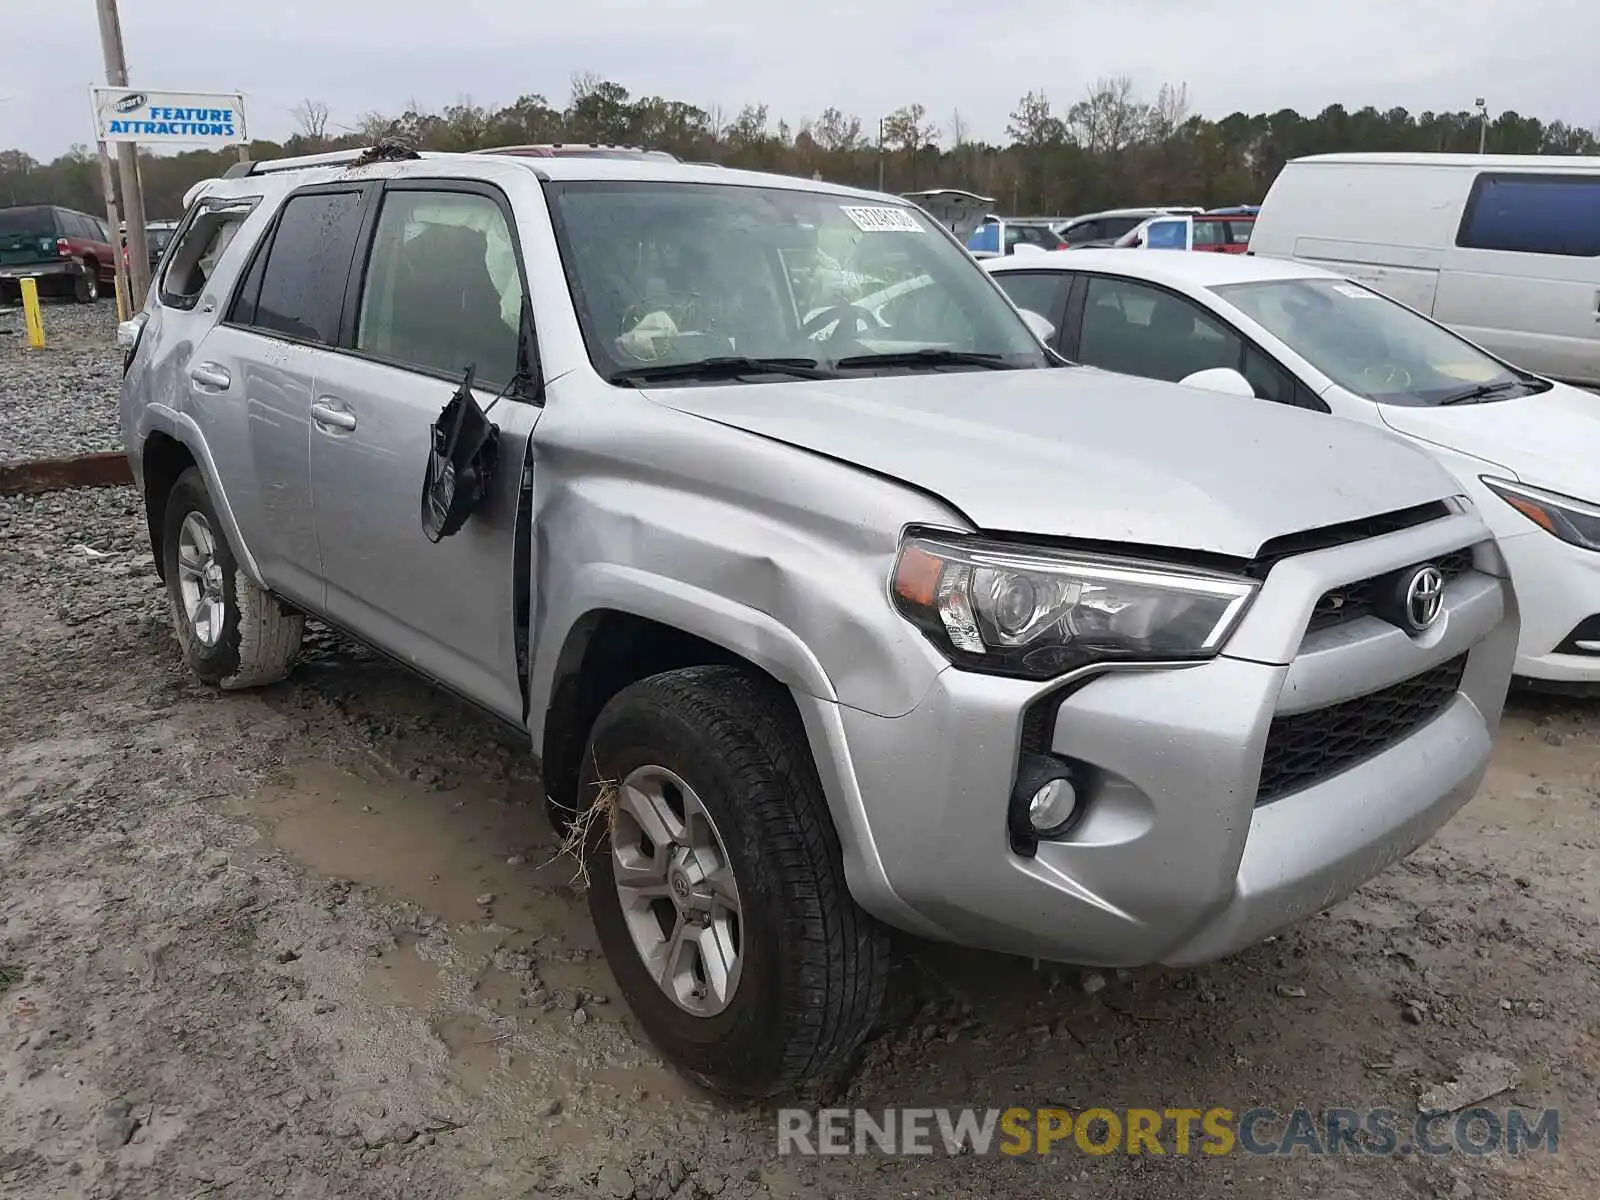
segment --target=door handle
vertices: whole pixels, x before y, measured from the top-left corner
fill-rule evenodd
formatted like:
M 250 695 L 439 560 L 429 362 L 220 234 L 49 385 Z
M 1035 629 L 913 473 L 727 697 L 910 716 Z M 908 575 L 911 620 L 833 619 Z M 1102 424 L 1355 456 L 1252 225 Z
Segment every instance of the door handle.
M 226 391 L 231 385 L 231 375 L 224 367 L 212 362 L 203 362 L 192 366 L 189 373 L 191 379 L 202 389 L 210 391 Z
M 320 401 L 313 404 L 311 408 L 312 419 L 320 426 L 334 428 L 350 432 L 357 427 L 357 419 L 354 413 L 334 407 L 325 401 Z

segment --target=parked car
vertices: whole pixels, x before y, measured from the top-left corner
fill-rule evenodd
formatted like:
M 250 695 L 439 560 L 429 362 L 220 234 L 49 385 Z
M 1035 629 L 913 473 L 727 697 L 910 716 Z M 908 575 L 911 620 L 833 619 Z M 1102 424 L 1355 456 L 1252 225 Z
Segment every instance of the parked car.
M 1201 215 L 1167 215 L 1147 220 L 1114 242 L 1116 248 L 1185 250 L 1243 254 L 1248 250 L 1254 218 L 1243 214 L 1205 214 Z
M 1295 159 L 1284 166 L 1264 200 L 1251 246 L 1256 254 L 1307 261 L 1352 277 L 1440 321 L 1504 359 L 1549 378 L 1590 386 L 1600 381 L 1600 158 L 1569 156 L 1500 156 L 1421 154 L 1343 154 Z
M 0 209 L 0 294 L 18 295 L 22 278 L 35 278 L 41 294 L 75 298 L 79 303 L 92 303 L 99 298 L 102 285 L 114 285 L 117 253 L 102 219 L 60 206 L 32 205 Z
M 1075 217 L 1056 228 L 1055 232 L 1070 246 L 1075 249 L 1109 245 L 1152 217 L 1175 214 L 1194 214 L 1203 211 L 1197 207 L 1170 206 L 1119 209 L 1082 215 Z
M 428 154 L 359 167 L 286 163 L 206 185 L 185 220 L 145 309 L 118 332 L 127 353 L 121 424 L 183 656 L 200 678 L 234 689 L 283 677 L 309 614 L 347 630 L 525 732 L 539 761 L 553 823 L 585 857 L 591 915 L 621 993 L 666 1056 L 697 1080 L 746 1098 L 788 1090 L 844 1063 L 876 1020 L 888 973 L 887 927 L 1024 956 L 1106 965 L 1207 962 L 1321 910 L 1426 838 L 1473 794 L 1486 768 L 1517 640 L 1515 600 L 1484 520 L 1428 455 L 1372 429 L 1063 364 L 947 230 L 905 200 L 794 178 L 655 161 Z M 801 323 L 823 295 L 802 271 L 825 252 L 862 279 L 929 279 L 921 296 L 880 329 L 846 297 L 832 300 L 838 318 Z M 1393 624 L 1344 624 L 1330 598 L 1368 593 Z
M 1016 223 L 1003 219 L 991 219 L 977 228 L 968 239 L 967 248 L 975 254 L 984 255 L 998 254 L 1007 255 L 1014 254 L 1021 245 L 1043 250 L 1064 250 L 1067 244 L 1045 224 Z
M 1592 395 L 1516 368 L 1413 310 L 1347 278 L 1304 264 L 1264 259 L 1098 252 L 1072 256 L 1070 272 L 987 263 L 1015 302 L 1040 313 L 1059 329 L 1051 344 L 1074 361 L 1134 375 L 1222 388 L 1284 405 L 1331 413 L 1397 433 L 1437 457 L 1481 509 L 1511 568 L 1521 608 L 1521 640 L 1515 673 L 1531 683 L 1561 687 L 1600 685 L 1600 408 Z
M 175 221 L 149 221 L 146 226 L 146 236 L 151 272 L 155 271 L 167 247 L 171 242 L 179 223 Z

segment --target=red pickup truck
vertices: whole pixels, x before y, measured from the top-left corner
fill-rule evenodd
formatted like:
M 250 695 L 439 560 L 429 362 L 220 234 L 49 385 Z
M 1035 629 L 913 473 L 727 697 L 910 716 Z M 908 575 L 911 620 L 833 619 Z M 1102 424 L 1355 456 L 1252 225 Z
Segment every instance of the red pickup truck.
M 103 219 L 58 206 L 36 205 L 0 209 L 0 297 L 19 295 L 22 278 L 36 278 L 41 294 L 70 296 L 81 303 L 94 303 L 103 289 L 114 290 L 117 252 Z

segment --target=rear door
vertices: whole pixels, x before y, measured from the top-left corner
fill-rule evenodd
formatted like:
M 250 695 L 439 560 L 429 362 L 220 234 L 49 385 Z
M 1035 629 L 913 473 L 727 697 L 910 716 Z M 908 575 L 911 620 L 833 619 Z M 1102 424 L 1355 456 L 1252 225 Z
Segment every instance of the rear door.
M 1446 250 L 1432 315 L 1488 350 L 1530 371 L 1577 383 L 1600 384 L 1600 174 L 1508 172 L 1482 172 L 1473 183 L 1453 246 Z
M 202 314 L 208 305 L 229 304 L 222 321 L 200 339 L 186 367 L 191 412 L 202 427 L 229 492 L 239 526 L 270 588 L 317 609 L 324 604 L 321 555 L 317 544 L 308 456 L 312 404 L 318 367 L 338 341 L 351 266 L 372 185 L 355 183 L 309 187 L 291 194 L 259 241 L 232 300 L 215 295 L 209 281 L 218 259 L 229 251 L 232 236 L 218 219 L 213 232 L 204 216 L 195 218 L 193 243 L 187 236 L 168 258 L 162 274 L 162 301 L 188 291 Z
M 366 232 L 347 300 L 340 353 L 323 356 L 311 410 L 310 469 L 330 617 L 468 698 L 515 722 L 523 718 L 517 623 L 519 514 L 526 447 L 540 411 L 529 388 L 508 389 L 517 373 L 527 287 L 510 203 L 496 188 L 463 181 L 410 179 L 388 184 Z M 498 471 L 489 500 L 455 535 L 430 543 L 421 526 L 421 492 L 432 428 L 470 363 L 476 367 L 477 400 L 498 427 Z

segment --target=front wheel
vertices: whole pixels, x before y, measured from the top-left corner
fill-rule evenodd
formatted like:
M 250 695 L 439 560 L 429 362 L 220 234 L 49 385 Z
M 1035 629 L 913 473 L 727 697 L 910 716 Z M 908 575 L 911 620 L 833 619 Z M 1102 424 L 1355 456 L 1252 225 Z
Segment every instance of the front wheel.
M 606 958 L 634 1015 L 667 1058 L 702 1084 L 728 1095 L 753 1100 L 786 1092 L 839 1067 L 868 1034 L 882 1004 L 888 967 L 887 932 L 853 903 L 846 888 L 839 844 L 799 720 L 778 686 L 736 667 L 699 667 L 659 675 L 626 688 L 607 704 L 591 732 L 580 795 L 590 802 L 581 818 L 591 913 Z
M 239 567 L 198 469 L 191 466 L 180 475 L 167 500 L 163 532 L 163 566 L 175 631 L 190 667 L 204 680 L 229 690 L 274 683 L 286 675 L 302 641 L 304 617 L 284 610 L 274 596 L 255 585 Z

